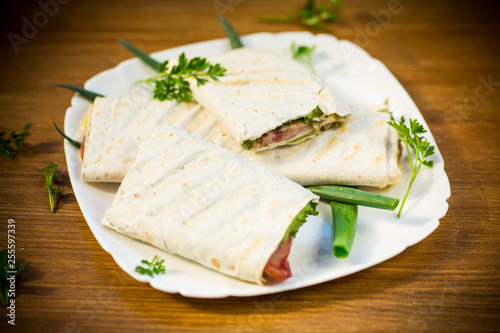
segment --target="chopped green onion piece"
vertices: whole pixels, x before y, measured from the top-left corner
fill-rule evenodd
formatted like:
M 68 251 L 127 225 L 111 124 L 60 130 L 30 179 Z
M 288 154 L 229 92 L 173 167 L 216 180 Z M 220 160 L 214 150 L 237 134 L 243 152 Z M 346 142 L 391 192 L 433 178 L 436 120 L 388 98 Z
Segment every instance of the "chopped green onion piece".
M 332 186 L 322 186 L 306 187 L 321 198 L 327 200 L 352 204 L 365 206 L 382 209 L 393 210 L 399 205 L 399 199 L 389 197 L 348 187 L 336 186 L 330 185 Z
M 53 123 L 57 131 L 67 140 L 74 146 L 79 149 L 81 148 L 81 144 L 78 142 L 74 140 L 67 136 L 64 132 L 59 129 L 55 123 L 54 121 Z
M 160 66 L 159 62 L 152 58 L 146 53 L 142 51 L 124 39 L 121 38 L 117 40 L 123 45 L 132 53 L 142 60 L 145 63 L 153 69 L 157 71 L 159 71 Z
M 333 252 L 336 258 L 347 258 L 350 252 L 355 237 L 357 222 L 358 206 L 350 204 L 335 202 L 331 202 L 332 215 L 333 219 Z
M 92 102 L 94 101 L 96 97 L 104 97 L 103 95 L 90 91 L 89 91 L 77 86 L 65 84 L 58 84 L 55 86 L 66 88 L 74 91 L 77 92 L 85 98 Z
M 240 48 L 244 47 L 244 46 L 235 30 L 234 29 L 229 22 L 225 19 L 223 15 L 219 14 L 218 13 L 218 18 L 222 24 L 225 30 L 227 36 L 230 42 L 231 48 L 234 49 Z

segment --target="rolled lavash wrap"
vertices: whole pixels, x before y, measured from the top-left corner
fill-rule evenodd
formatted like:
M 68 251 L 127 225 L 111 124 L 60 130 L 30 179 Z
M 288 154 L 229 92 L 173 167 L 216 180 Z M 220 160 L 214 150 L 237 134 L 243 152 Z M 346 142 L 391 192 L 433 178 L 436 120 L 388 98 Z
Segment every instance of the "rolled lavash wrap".
M 139 145 L 160 124 L 167 123 L 208 141 L 242 155 L 249 159 L 264 165 L 302 185 L 324 185 L 333 184 L 359 186 L 372 186 L 381 188 L 397 183 L 401 175 L 398 165 L 398 136 L 396 131 L 386 123 L 391 118 L 387 112 L 379 112 L 388 106 L 371 107 L 361 106 L 351 107 L 352 114 L 341 128 L 324 132 L 311 139 L 294 146 L 284 146 L 260 152 L 247 151 L 240 146 L 216 120 L 211 114 L 195 103 L 178 103 L 171 101 L 161 102 L 148 97 L 132 97 L 125 96 L 98 98 L 91 109 L 87 128 L 78 132 L 86 132 L 85 153 L 83 157 L 82 176 L 84 181 L 121 182 L 133 162 Z
M 192 79 L 190 84 L 194 99 L 211 113 L 223 127 L 243 148 L 253 151 L 265 150 L 285 145 L 297 144 L 333 127 L 340 127 L 350 113 L 349 107 L 338 98 L 330 87 L 323 86 L 314 75 L 285 52 L 244 48 L 240 48 L 224 54 L 206 58 L 212 63 L 217 63 L 226 69 L 225 75 L 215 81 L 211 81 L 199 86 Z
M 316 213 L 314 207 L 320 197 L 264 166 L 253 162 L 239 155 L 200 139 L 169 125 L 163 125 L 155 130 L 151 136 L 139 146 L 136 160 L 123 180 L 111 207 L 105 212 L 102 224 L 128 236 L 142 240 L 168 252 L 185 257 L 224 274 L 259 284 L 265 283 L 271 275 L 281 280 L 288 277 L 289 269 L 286 259 L 291 241 L 287 231 L 293 235 L 309 213 Z
M 87 126 L 84 144 L 82 172 L 82 180 L 89 182 L 120 182 L 134 161 L 139 144 L 149 137 L 154 129 L 164 123 L 168 116 L 179 103 L 172 101 L 163 102 L 147 97 L 130 95 L 121 97 L 97 97 L 93 103 L 87 116 Z M 80 136 L 81 130 L 76 134 Z

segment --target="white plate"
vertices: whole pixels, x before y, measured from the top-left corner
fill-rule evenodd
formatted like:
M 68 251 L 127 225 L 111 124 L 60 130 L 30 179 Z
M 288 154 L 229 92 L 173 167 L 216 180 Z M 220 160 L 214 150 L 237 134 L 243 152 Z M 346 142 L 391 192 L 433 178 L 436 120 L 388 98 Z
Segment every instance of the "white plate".
M 438 227 L 439 220 L 447 213 L 450 188 L 442 157 L 438 149 L 432 157 L 435 165 L 431 168 L 423 167 L 414 185 L 401 219 L 396 219 L 396 212 L 360 207 L 357 233 L 350 256 L 344 260 L 336 259 L 332 253 L 331 211 L 328 204 L 322 203 L 318 206 L 319 216 L 309 218 L 297 235 L 289 258 L 293 277 L 281 283 L 276 282 L 261 286 L 231 278 L 190 261 L 167 253 L 152 246 L 119 234 L 100 225 L 104 211 L 109 207 L 118 188 L 118 184 L 91 184 L 82 182 L 80 175 L 81 161 L 77 150 L 66 141 L 65 148 L 69 174 L 74 192 L 87 223 L 103 249 L 110 253 L 120 267 L 137 280 L 150 283 L 152 287 L 170 293 L 179 293 L 185 296 L 205 298 L 217 298 L 229 296 L 250 296 L 274 293 L 300 288 L 339 278 L 370 267 L 401 253 L 404 249 L 422 240 Z M 314 35 L 305 32 L 276 34 L 260 33 L 241 37 L 244 45 L 262 48 L 289 47 L 293 41 L 300 45 L 317 45 L 313 60 L 317 71 L 326 84 L 331 85 L 345 102 L 352 105 L 381 104 L 388 97 L 396 115 L 415 118 L 428 127 L 416 106 L 402 86 L 383 64 L 349 41 L 340 41 L 327 34 Z M 104 71 L 86 82 L 85 89 L 108 95 L 122 95 L 134 91 L 134 82 L 153 73 L 137 59 L 130 59 L 109 70 Z M 176 58 L 184 51 L 188 58 L 222 53 L 229 50 L 229 44 L 226 38 L 193 44 L 158 52 L 153 55 L 158 60 Z M 75 133 L 90 102 L 75 94 L 66 113 L 65 130 L 69 135 Z M 138 274 L 134 268 L 145 258 L 152 259 L 156 253 L 166 261 L 167 274 L 151 277 Z M 401 160 L 403 176 L 399 184 L 385 189 L 372 191 L 395 197 L 402 198 L 407 188 L 410 175 L 407 159 L 405 154 Z M 427 137 L 433 145 L 437 145 L 429 132 Z

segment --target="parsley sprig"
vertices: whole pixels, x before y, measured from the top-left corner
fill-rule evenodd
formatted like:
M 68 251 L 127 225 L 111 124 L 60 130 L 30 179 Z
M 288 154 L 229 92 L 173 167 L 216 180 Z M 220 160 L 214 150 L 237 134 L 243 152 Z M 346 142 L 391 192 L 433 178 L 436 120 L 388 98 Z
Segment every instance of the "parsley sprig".
M 402 213 L 403 208 L 417 175 L 422 165 L 433 167 L 433 161 L 425 159 L 434 154 L 435 148 L 422 134 L 426 133 L 428 131 L 415 119 L 409 118 L 409 128 L 405 123 L 405 119 L 402 115 L 399 122 L 396 121 L 391 112 L 391 120 L 387 123 L 397 130 L 401 142 L 405 144 L 412 173 L 411 179 L 406 193 L 402 202 L 397 216 L 400 218 Z
M 271 23 L 280 22 L 291 22 L 314 28 L 323 31 L 325 22 L 333 22 L 337 20 L 338 16 L 337 12 L 343 2 L 340 0 L 330 0 L 317 6 L 315 4 L 315 0 L 308 0 L 302 9 L 297 12 L 276 16 L 267 16 L 258 18 L 262 22 L 267 22 Z
M 169 60 L 159 64 L 159 72 L 155 77 L 145 80 L 146 83 L 154 83 L 154 98 L 161 100 L 174 100 L 188 102 L 193 101 L 192 91 L 189 86 L 188 78 L 194 78 L 198 86 L 205 84 L 210 79 L 217 81 L 219 76 L 223 76 L 226 71 L 220 64 L 211 64 L 204 58 L 196 57 L 192 59 L 188 60 L 183 52 L 179 57 L 178 64 L 168 68 Z
M 293 58 L 298 61 L 303 63 L 310 67 L 313 73 L 317 75 L 317 73 L 313 65 L 312 60 L 311 53 L 315 50 L 316 46 L 317 45 L 309 46 L 301 45 L 297 46 L 294 41 L 291 45 L 291 49 Z
M 14 261 L 12 254 L 10 257 L 7 249 L 3 249 L 0 253 L 0 301 L 4 306 L 8 306 L 9 302 L 9 292 L 11 283 L 10 278 L 19 275 L 25 267 L 27 263 L 25 262 L 21 263 L 18 259 Z
M 48 191 L 50 205 L 51 213 L 54 213 L 55 208 L 58 198 L 62 195 L 65 190 L 61 190 L 61 186 L 54 187 L 54 180 L 58 178 L 57 170 L 57 166 L 51 162 L 46 168 L 42 169 L 36 169 L 39 171 L 44 173 L 46 179 L 45 184 Z
M 10 132 L 8 139 L 4 137 L 6 133 L 5 131 L 0 132 L 0 152 L 3 156 L 11 158 L 14 157 L 15 151 L 21 149 L 24 143 L 25 138 L 31 134 L 28 131 L 32 124 L 33 123 L 26 123 L 18 133 L 14 131 Z
M 145 259 L 140 262 L 143 264 L 148 266 L 146 267 L 140 266 L 136 266 L 135 270 L 139 273 L 143 275 L 146 274 L 152 277 L 153 277 L 153 274 L 164 274 L 166 269 L 164 265 L 162 264 L 166 261 L 164 260 L 159 260 L 158 256 L 156 254 L 155 256 L 151 262 Z

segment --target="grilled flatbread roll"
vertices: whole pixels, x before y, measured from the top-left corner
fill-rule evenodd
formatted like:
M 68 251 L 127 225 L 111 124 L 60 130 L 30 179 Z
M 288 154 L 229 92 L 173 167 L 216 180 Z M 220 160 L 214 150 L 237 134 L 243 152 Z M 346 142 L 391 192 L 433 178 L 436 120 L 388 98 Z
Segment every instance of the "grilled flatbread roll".
M 89 182 L 121 182 L 127 172 L 134 161 L 139 144 L 149 137 L 155 128 L 164 123 L 168 116 L 179 103 L 172 101 L 163 102 L 150 98 L 139 96 L 126 96 L 122 97 L 100 97 L 96 98 L 88 114 L 87 126 L 84 144 L 82 175 L 83 180 Z
M 111 207 L 105 212 L 102 224 L 128 236 L 139 239 L 171 253 L 185 257 L 217 271 L 240 279 L 260 284 L 273 277 L 281 281 L 291 276 L 287 258 L 293 237 L 308 214 L 317 214 L 314 208 L 319 199 L 316 195 L 268 168 L 169 125 L 163 125 L 155 130 L 151 136 L 139 146 L 136 160 L 123 180 Z
M 195 82 L 191 82 L 191 89 L 195 100 L 212 114 L 229 134 L 245 149 L 255 151 L 270 149 L 280 146 L 297 144 L 329 129 L 340 127 L 350 113 L 349 107 L 338 98 L 330 87 L 323 86 L 311 72 L 288 55 L 283 52 L 264 51 L 250 48 L 240 48 L 221 55 L 207 58 L 210 62 L 220 64 L 228 71 L 216 81 L 211 80 L 200 87 Z

